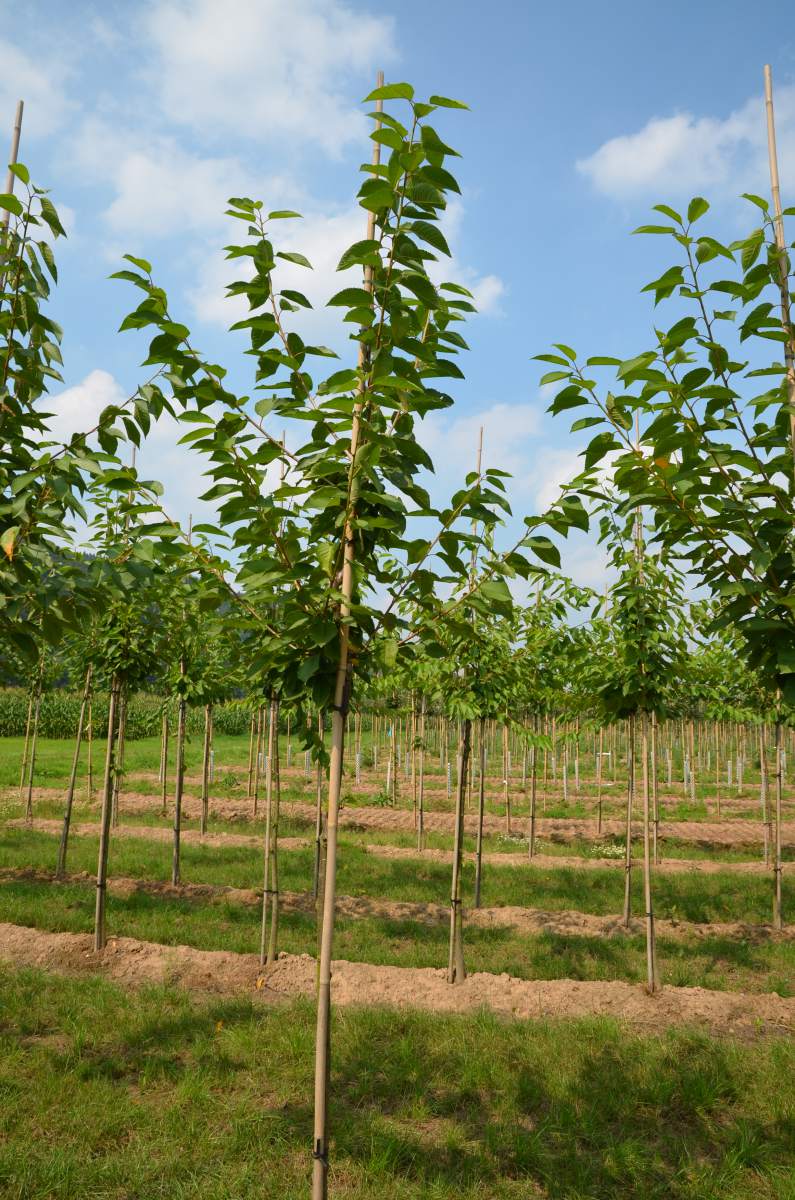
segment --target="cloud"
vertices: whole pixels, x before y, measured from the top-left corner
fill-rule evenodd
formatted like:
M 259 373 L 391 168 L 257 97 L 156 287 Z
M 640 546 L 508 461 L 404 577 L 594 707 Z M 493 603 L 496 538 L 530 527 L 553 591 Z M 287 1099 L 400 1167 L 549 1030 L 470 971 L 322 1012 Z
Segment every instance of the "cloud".
M 57 130 L 63 123 L 73 106 L 66 96 L 65 87 L 67 71 L 56 55 L 43 53 L 38 64 L 15 44 L 0 38 L 0 59 L 2 66 L 0 77 L 0 112 L 7 123 L 2 132 L 2 155 L 6 153 L 6 135 L 9 140 L 14 113 L 18 99 L 25 101 L 19 159 L 24 162 L 26 158 L 25 145 L 27 139 L 47 136 Z
M 763 98 L 757 95 L 726 117 L 698 116 L 686 112 L 664 117 L 653 117 L 639 131 L 610 138 L 592 154 L 576 163 L 577 169 L 603 194 L 621 198 L 650 194 L 690 195 L 702 190 L 734 196 L 744 191 L 754 191 L 765 195 L 769 190 L 765 110 Z M 778 150 L 783 187 L 795 189 L 795 85 L 777 88 L 775 96 Z
M 203 473 L 209 464 L 207 460 L 190 447 L 176 444 L 190 427 L 164 413 L 152 426 L 148 436 L 136 454 L 136 465 L 139 479 L 159 480 L 165 487 L 163 505 L 170 516 L 186 526 L 190 514 L 195 522 L 216 520 L 216 506 L 198 500 L 198 496 L 211 485 Z M 48 440 L 67 442 L 73 434 L 91 429 L 96 425 L 101 411 L 109 405 L 121 405 L 129 396 L 112 374 L 102 369 L 94 369 L 79 383 L 49 397 L 47 407 L 53 414 L 48 423 Z M 132 445 L 118 449 L 123 461 L 131 461 Z
M 163 110 L 175 122 L 219 136 L 226 133 L 259 141 L 295 138 L 318 146 L 334 157 L 351 141 L 365 137 L 366 119 L 357 106 L 361 95 L 349 96 L 351 81 L 361 82 L 358 92 L 371 90 L 376 69 L 395 58 L 393 19 L 369 15 L 337 0 L 235 0 L 234 4 L 221 5 L 215 0 L 158 0 L 150 5 L 143 27 L 156 57 L 150 74 Z

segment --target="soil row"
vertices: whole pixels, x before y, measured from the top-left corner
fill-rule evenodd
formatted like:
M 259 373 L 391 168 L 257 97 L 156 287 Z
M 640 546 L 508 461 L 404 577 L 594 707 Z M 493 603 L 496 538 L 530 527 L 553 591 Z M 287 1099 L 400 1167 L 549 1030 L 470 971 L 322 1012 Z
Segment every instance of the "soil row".
M 795 1000 L 768 994 L 725 993 L 696 988 L 664 987 L 651 996 L 640 986 L 621 982 L 529 981 L 477 972 L 458 985 L 448 985 L 443 969 L 393 967 L 338 961 L 333 963 L 332 997 L 334 1005 L 369 1005 L 421 1009 L 439 1013 L 471 1013 L 486 1008 L 503 1017 L 523 1019 L 610 1016 L 652 1033 L 672 1025 L 691 1024 L 725 1035 L 791 1034 L 795 1029 Z M 316 961 L 310 956 L 282 955 L 266 975 L 262 973 L 256 956 L 161 945 L 127 938 L 113 938 L 99 955 L 94 952 L 90 934 L 52 933 L 9 924 L 0 924 L 0 958 L 16 966 L 32 966 L 74 975 L 98 973 L 126 987 L 165 982 L 202 994 L 249 997 L 268 1003 L 315 995 Z
M 530 866 L 542 870 L 569 869 L 624 869 L 623 859 L 618 858 L 535 854 L 531 860 L 526 852 L 507 852 L 483 853 L 483 864 L 499 866 Z M 770 873 L 770 868 L 761 862 L 723 862 L 712 860 L 664 859 L 654 866 L 654 871 L 666 874 L 715 874 L 724 872 L 763 875 Z M 182 829 L 181 842 L 212 847 L 241 847 L 262 848 L 262 837 L 249 834 L 221 833 L 208 833 L 202 836 L 197 830 Z M 431 848 L 420 851 L 415 848 L 373 844 L 365 844 L 362 848 L 371 855 L 385 858 L 452 863 L 452 851 Z M 135 838 L 171 844 L 174 832 L 167 827 L 120 825 L 113 830 L 113 838 Z M 33 830 L 55 836 L 61 833 L 62 823 L 55 819 L 35 818 L 30 821 L 20 818 L 6 821 L 7 827 Z M 279 847 L 285 850 L 298 850 L 313 844 L 309 838 L 295 837 L 279 837 Z M 96 837 L 99 832 L 98 824 L 82 822 L 71 825 L 71 836 Z M 463 855 L 468 862 L 476 860 L 473 851 Z
M 469 927 L 502 929 L 511 928 L 529 935 L 547 934 L 607 938 L 644 935 L 644 921 L 639 918 L 631 918 L 628 927 L 618 915 L 603 916 L 572 910 L 545 910 L 522 906 L 504 905 L 499 907 L 464 908 L 464 922 Z M 217 901 L 253 906 L 262 904 L 262 891 L 254 888 L 243 889 L 220 885 L 183 883 L 174 885 L 169 882 L 115 876 L 108 879 L 108 891 L 123 897 L 145 894 L 169 898 Z M 433 902 L 400 901 L 364 896 L 337 895 L 336 914 L 349 918 L 369 918 L 444 927 L 449 921 L 449 906 Z M 767 925 L 754 925 L 744 922 L 722 922 L 699 923 L 657 918 L 655 924 L 659 936 L 681 940 L 720 938 L 754 942 L 795 940 L 795 924 L 778 931 Z M 0 881 L 27 880 L 40 883 L 71 882 L 94 887 L 95 877 L 85 872 L 67 874 L 58 881 L 54 872 L 33 868 L 0 868 Z M 283 912 L 314 914 L 317 908 L 311 894 L 283 891 L 280 895 L 280 905 Z

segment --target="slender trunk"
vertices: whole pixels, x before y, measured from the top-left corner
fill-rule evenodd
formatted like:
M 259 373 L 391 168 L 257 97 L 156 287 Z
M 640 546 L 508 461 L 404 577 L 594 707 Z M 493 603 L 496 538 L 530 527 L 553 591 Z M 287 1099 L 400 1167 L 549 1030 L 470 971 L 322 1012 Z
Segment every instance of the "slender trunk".
M 511 808 L 510 786 L 509 773 L 510 775 L 508 741 L 508 725 L 503 725 L 502 737 L 503 749 L 504 800 L 506 821 L 506 832 L 509 838 L 512 833 Z
M 426 719 L 426 699 L 424 695 L 421 701 L 420 720 L 420 739 L 418 769 L 419 778 L 418 785 L 417 820 L 417 847 L 420 852 L 424 850 L 424 801 L 425 779 L 425 741 Z
M 322 891 L 322 886 L 325 842 L 323 834 L 323 770 L 321 760 L 318 756 L 316 767 L 316 807 L 315 848 L 313 878 L 313 897 L 317 903 Z M 321 743 L 324 739 L 324 718 L 322 712 L 318 711 L 318 736 Z M 322 910 L 318 908 L 317 916 L 318 934 L 318 953 L 320 944 L 320 933 L 322 926 Z
M 91 695 L 89 695 L 88 708 L 87 735 L 87 800 L 90 804 L 93 799 L 93 723 L 92 702 Z
M 634 774 L 635 770 L 634 755 L 635 731 L 635 719 L 632 715 L 629 720 L 628 735 L 627 764 L 628 768 L 627 791 L 626 824 L 625 875 L 625 888 L 623 918 L 624 926 L 629 927 L 631 912 L 632 842 L 632 815 L 634 795 Z
M 42 680 L 40 672 L 35 699 L 31 736 L 29 770 L 27 785 L 26 810 L 26 820 L 31 822 L 33 813 L 33 791 L 40 710 L 41 702 Z
M 247 788 L 247 801 L 253 801 L 253 788 L 254 766 L 256 747 L 256 735 L 257 723 L 256 714 L 252 712 L 250 724 L 249 750 L 248 763 Z
M 641 743 L 643 794 L 644 848 L 644 887 L 646 934 L 647 988 L 651 994 L 656 990 L 656 947 L 652 892 L 652 857 L 650 815 L 649 747 L 648 716 L 644 711 L 641 715 Z
M 782 897 L 782 832 L 783 768 L 782 723 L 777 712 L 776 729 L 776 801 L 774 855 L 773 870 L 774 874 L 773 927 L 779 931 L 783 926 Z
M 94 942 L 94 949 L 97 953 L 104 949 L 106 942 L 106 907 L 107 875 L 111 820 L 116 732 L 116 718 L 120 687 L 120 680 L 115 675 L 112 680 L 109 703 L 106 754 L 103 786 L 98 865 L 97 871 Z
M 261 772 L 261 765 L 264 730 L 264 711 L 263 706 L 259 705 L 257 712 L 257 728 L 253 796 L 253 815 L 256 819 L 258 812 L 259 791 Z
M 597 836 L 601 838 L 602 828 L 602 816 L 603 812 L 602 795 L 602 775 L 603 753 L 603 730 L 600 726 L 599 735 L 599 755 L 597 765 Z
M 180 882 L 180 844 L 183 788 L 184 788 L 185 759 L 186 702 L 184 694 L 180 693 L 178 705 L 176 760 L 175 809 L 174 815 L 172 869 L 172 885 L 177 886 Z M 182 658 L 180 664 L 180 674 L 183 679 L 186 673 L 186 659 Z
M 266 782 L 265 857 L 260 947 L 260 964 L 270 966 L 275 961 L 278 923 L 278 826 L 279 804 L 278 759 L 278 702 L 272 697 L 269 710 L 268 747 Z M 268 940 L 268 910 L 271 905 L 270 935 Z M 268 944 L 266 953 L 266 939 Z
M 19 790 L 19 803 L 22 803 L 25 790 L 25 786 L 29 759 L 29 751 L 33 712 L 35 702 L 36 688 L 35 685 L 31 690 L 29 698 L 23 753 L 21 768 Z
M 531 751 L 531 799 L 529 845 L 529 858 L 533 859 L 535 852 L 537 797 L 537 745 L 535 740 Z M 537 738 L 539 721 L 538 714 L 534 714 L 533 721 L 533 728 L 534 738 Z
M 203 748 L 200 835 L 204 836 L 207 831 L 209 808 L 209 781 L 210 751 L 212 736 L 212 726 L 213 716 L 211 704 L 206 704 L 205 709 L 205 722 Z
M 75 747 L 66 799 L 61 838 L 59 848 L 56 873 L 59 878 L 65 874 L 68 841 L 76 779 L 78 770 L 84 723 L 91 688 L 92 668 L 90 664 L 86 673 L 84 689 L 79 715 Z
M 370 364 L 370 349 L 360 341 L 358 366 L 361 380 L 352 418 L 349 452 L 348 487 L 349 502 L 342 533 L 343 558 L 338 629 L 339 653 L 332 710 L 327 825 L 327 855 L 324 885 L 323 920 L 318 968 L 318 985 L 315 1053 L 312 1200 L 326 1200 L 328 1181 L 328 1101 L 330 1068 L 331 969 L 335 911 L 338 822 L 344 757 L 345 721 L 350 704 L 353 666 L 349 651 L 350 628 L 348 622 L 354 597 L 355 540 L 353 522 L 358 481 L 356 471 L 361 429 L 362 394 L 365 386 L 365 374 Z M 373 291 L 372 267 L 364 267 L 364 289 Z M 368 213 L 367 236 L 372 240 L 375 230 L 375 213 Z M 373 149 L 373 165 L 380 164 L 380 146 L 375 142 Z M 377 87 L 383 86 L 383 72 L 378 72 Z M 376 102 L 377 112 L 382 110 L 382 100 Z
M 116 768 L 114 776 L 114 781 L 112 807 L 112 823 L 115 828 L 119 825 L 119 809 L 120 797 L 124 768 L 124 761 L 126 734 L 127 692 L 126 686 L 122 686 L 120 694 L 116 757 Z
M 448 982 L 452 984 L 463 982 L 466 976 L 463 952 L 463 917 L 461 891 L 461 875 L 463 851 L 465 783 L 469 762 L 471 739 L 471 721 L 467 719 L 462 722 L 462 729 L 458 754 L 458 775 L 456 792 L 455 825 L 451 895 L 449 956 L 448 961 Z
M 168 711 L 164 710 L 163 716 L 162 739 L 162 768 L 161 791 L 161 813 L 164 818 L 167 812 L 168 761 L 169 739 L 169 720 Z
M 659 865 L 659 813 L 657 747 L 658 724 L 656 713 L 652 713 L 651 722 L 651 743 L 650 747 L 651 765 L 652 811 L 653 833 L 653 861 L 655 865 Z
M 772 839 L 772 832 L 770 818 L 769 793 L 769 787 L 766 752 L 765 723 L 761 724 L 759 734 L 760 776 L 760 785 L 762 816 L 764 835 L 764 864 L 769 867 Z
M 479 724 L 478 750 L 479 754 L 478 781 L 478 801 L 476 851 L 474 902 L 474 908 L 480 908 L 482 873 L 482 851 L 485 796 L 485 748 L 484 721 L 481 717 Z

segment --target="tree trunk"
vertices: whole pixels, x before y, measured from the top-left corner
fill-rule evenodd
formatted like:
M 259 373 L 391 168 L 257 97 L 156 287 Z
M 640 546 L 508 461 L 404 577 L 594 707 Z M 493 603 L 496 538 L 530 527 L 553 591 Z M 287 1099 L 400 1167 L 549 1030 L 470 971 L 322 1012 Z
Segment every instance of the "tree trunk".
M 19 790 L 19 803 L 22 803 L 25 790 L 29 757 L 30 738 L 32 725 L 33 710 L 35 702 L 36 687 L 35 684 L 30 693 L 29 698 L 23 754 L 21 768 Z
M 478 779 L 478 802 L 476 852 L 474 900 L 474 908 L 480 908 L 482 873 L 482 853 L 483 831 L 485 799 L 485 773 L 486 767 L 484 721 L 481 717 L 479 724 L 478 750 L 479 754 Z
M 42 687 L 42 679 L 40 671 L 35 700 L 30 747 L 29 771 L 27 785 L 26 812 L 26 820 L 31 822 L 33 813 L 33 790 L 36 756 Z
M 455 825 L 451 895 L 450 932 L 448 967 L 448 982 L 452 984 L 463 982 L 466 976 L 463 952 L 463 917 L 461 893 L 461 873 L 463 852 L 465 783 L 469 764 L 471 740 L 471 721 L 467 719 L 462 722 L 462 729 L 458 756 L 458 775 L 456 792 Z
M 531 752 L 531 792 L 530 825 L 528 851 L 530 860 L 534 857 L 535 849 L 537 806 L 537 784 L 538 772 L 537 767 L 538 753 L 537 744 L 535 740 Z M 539 728 L 539 720 L 537 712 L 533 718 L 533 728 L 534 738 L 537 739 Z
M 247 801 L 253 801 L 253 789 L 254 759 L 256 744 L 255 738 L 256 732 L 256 715 L 252 712 L 250 724 L 249 752 L 248 763 L 247 790 Z
M 629 927 L 631 912 L 632 842 L 632 816 L 635 781 L 634 777 L 635 773 L 634 750 L 635 746 L 635 720 L 633 716 L 629 718 L 627 760 L 628 767 L 626 823 L 625 878 L 625 888 L 623 918 L 624 926 Z
M 316 807 L 315 848 L 313 878 L 313 897 L 317 903 L 322 893 L 324 873 L 325 847 L 323 824 L 323 769 L 320 757 L 318 757 L 316 765 Z M 325 728 L 323 713 L 318 710 L 318 736 L 321 744 L 324 740 Z M 318 937 L 318 956 L 320 945 L 320 932 L 322 928 L 322 910 L 318 906 L 317 915 Z
M 115 828 L 119 825 L 119 802 L 124 769 L 124 760 L 126 736 L 127 692 L 126 686 L 122 686 L 120 694 L 116 757 L 116 769 L 114 775 L 113 797 L 112 804 L 112 823 Z
M 103 787 L 98 864 L 96 886 L 96 895 L 94 945 L 95 952 L 100 952 L 106 945 L 106 908 L 107 874 L 112 806 L 117 709 L 120 689 L 120 680 L 114 675 L 111 684 L 108 719 L 106 754 Z
M 776 798 L 774 856 L 774 882 L 773 925 L 775 929 L 781 930 L 783 926 L 782 897 L 782 832 L 783 768 L 782 724 L 777 711 L 776 728 Z
M 427 701 L 423 695 L 421 702 L 420 717 L 420 739 L 418 769 L 419 776 L 418 787 L 417 830 L 417 848 L 421 853 L 424 849 L 424 801 L 425 779 L 425 745 L 426 715 Z
M 172 877 L 172 886 L 177 886 L 180 882 L 180 850 L 182 797 L 184 788 L 185 756 L 186 701 L 183 693 L 179 693 L 178 712 L 176 759 L 175 806 L 173 834 Z M 180 674 L 183 679 L 186 673 L 186 663 L 183 657 L 180 663 Z
M 644 887 L 646 934 L 647 990 L 652 994 L 656 988 L 656 946 L 652 892 L 652 853 L 650 820 L 649 747 L 648 716 L 644 711 L 641 715 L 641 743 L 643 794 L 644 848 Z
M 92 702 L 91 695 L 89 695 L 88 708 L 87 735 L 87 800 L 90 805 L 93 799 L 93 723 Z
M 200 824 L 200 833 L 203 837 L 207 831 L 209 808 L 209 781 L 210 751 L 212 739 L 213 713 L 212 704 L 206 704 L 205 709 L 205 721 L 202 766 L 201 819 Z
M 89 665 L 86 675 L 83 695 L 79 715 L 75 747 L 66 799 L 61 838 L 59 848 L 56 872 L 57 877 L 62 878 L 65 872 L 68 841 L 75 787 L 78 768 L 85 716 L 91 688 L 92 666 Z
M 279 708 L 276 699 L 271 699 L 269 712 L 268 753 L 266 781 L 265 863 L 260 948 L 260 964 L 271 966 L 276 959 L 277 949 L 279 904 L 278 868 L 279 773 L 278 762 L 278 730 Z M 270 930 L 268 935 L 268 909 L 271 905 Z M 268 943 L 266 954 L 266 938 Z
M 161 789 L 161 813 L 164 818 L 167 812 L 167 792 L 168 770 L 169 728 L 169 719 L 167 709 L 163 714 L 162 739 L 162 766 Z

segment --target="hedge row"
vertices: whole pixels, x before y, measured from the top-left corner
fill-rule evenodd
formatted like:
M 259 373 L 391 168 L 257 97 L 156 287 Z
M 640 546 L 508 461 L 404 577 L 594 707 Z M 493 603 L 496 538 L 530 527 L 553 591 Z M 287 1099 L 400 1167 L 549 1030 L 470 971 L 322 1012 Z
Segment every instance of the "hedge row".
M 55 690 L 42 694 L 39 723 L 39 732 L 42 737 L 59 738 L 73 738 L 76 732 L 82 694 L 61 690 Z M 161 729 L 163 697 L 140 693 L 129 698 L 127 710 L 127 737 L 132 740 L 159 735 Z M 24 736 L 28 711 L 29 695 L 23 688 L 0 689 L 0 737 Z M 213 715 L 215 733 L 229 735 L 242 735 L 248 732 L 250 716 L 243 704 L 216 705 Z M 92 704 L 93 729 L 96 736 L 102 737 L 107 727 L 108 713 L 108 700 L 106 695 L 96 695 Z M 187 730 L 193 734 L 202 733 L 204 726 L 204 709 L 188 707 Z M 168 705 L 173 730 L 176 722 L 176 701 L 170 701 Z

